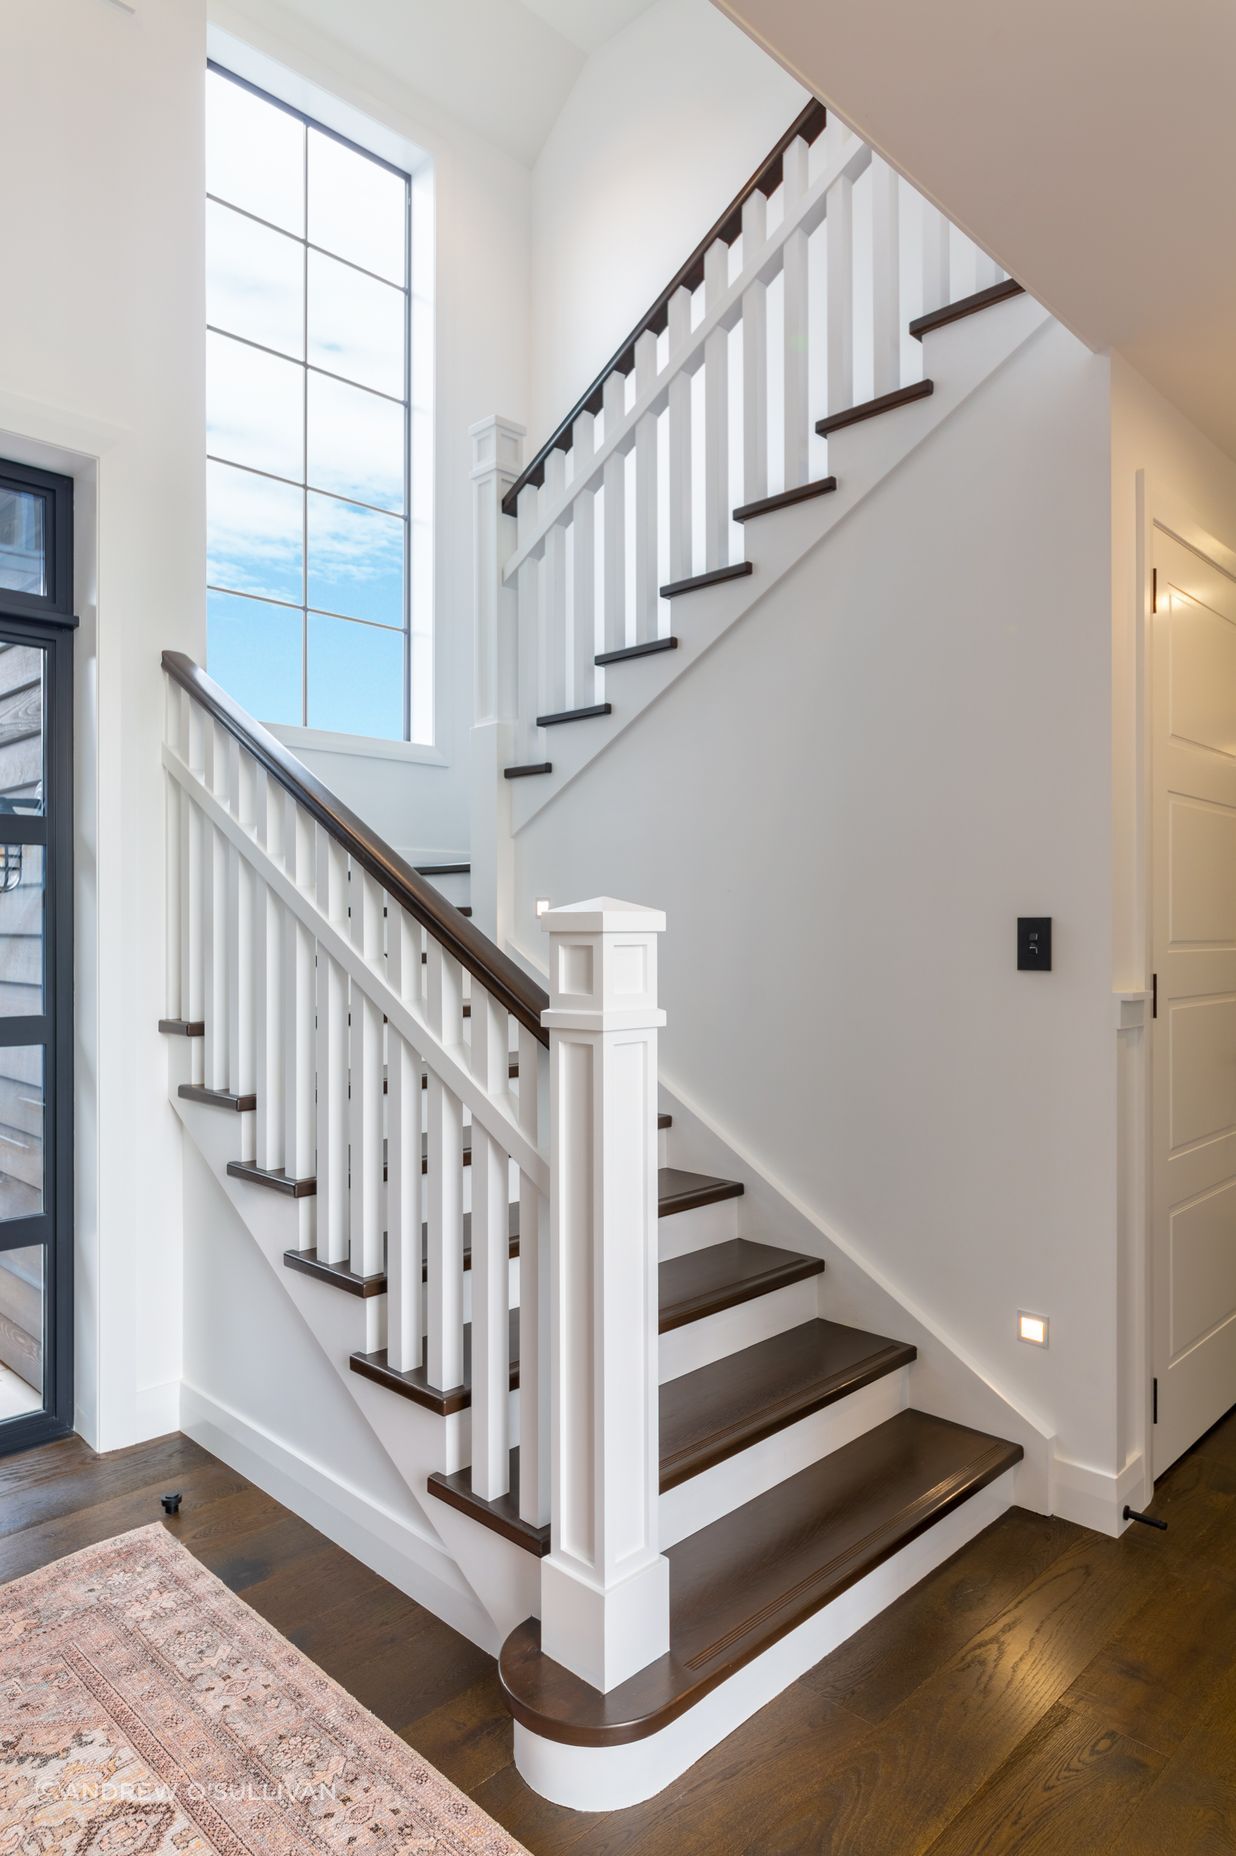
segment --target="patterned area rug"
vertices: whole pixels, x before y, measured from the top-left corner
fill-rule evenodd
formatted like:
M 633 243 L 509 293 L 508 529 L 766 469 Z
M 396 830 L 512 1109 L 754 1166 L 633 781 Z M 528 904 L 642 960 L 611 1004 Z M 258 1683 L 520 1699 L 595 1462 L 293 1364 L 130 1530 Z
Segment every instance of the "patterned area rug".
M 274 1856 L 437 1853 L 448 1856 L 527 1856 L 500 1827 L 200 1565 L 159 1523 L 83 1551 L 0 1588 L 0 1856 Z

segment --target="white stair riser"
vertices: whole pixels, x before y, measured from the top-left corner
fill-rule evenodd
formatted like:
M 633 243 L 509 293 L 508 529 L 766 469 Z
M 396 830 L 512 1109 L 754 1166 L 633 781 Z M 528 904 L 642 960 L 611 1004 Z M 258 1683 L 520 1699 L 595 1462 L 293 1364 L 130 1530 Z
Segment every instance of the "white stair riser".
M 525 1781 L 538 1793 L 557 1805 L 596 1813 L 621 1809 L 656 1795 L 763 1706 L 992 1523 L 1012 1504 L 1012 1472 L 1006 1472 L 786 1635 L 656 1735 L 613 1748 L 573 1748 L 541 1738 L 517 1723 L 514 1730 L 515 1763 Z
M 738 1208 L 741 1199 L 731 1198 L 683 1212 L 675 1213 L 659 1218 L 658 1253 L 662 1262 L 735 1238 L 738 1234 Z
M 786 1286 L 665 1333 L 660 1336 L 660 1380 L 662 1384 L 816 1318 L 819 1312 L 818 1275 Z
M 901 1368 L 733 1455 L 710 1469 L 661 1494 L 659 1504 L 661 1547 L 667 1548 L 750 1501 L 897 1414 L 908 1402 L 908 1368 Z

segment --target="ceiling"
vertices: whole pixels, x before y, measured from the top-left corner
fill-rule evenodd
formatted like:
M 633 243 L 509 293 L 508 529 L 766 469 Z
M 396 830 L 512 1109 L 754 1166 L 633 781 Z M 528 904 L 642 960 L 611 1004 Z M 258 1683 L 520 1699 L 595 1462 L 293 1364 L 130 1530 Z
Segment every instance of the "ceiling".
M 1117 350 L 1230 455 L 1236 456 L 1236 107 L 1236 8 L 1210 0 L 955 0 L 927 7 L 919 0 L 713 0 L 895 164 L 1095 351 Z
M 587 57 L 644 11 L 652 0 L 345 0 L 283 0 L 284 8 L 370 62 L 525 164 L 535 160 Z

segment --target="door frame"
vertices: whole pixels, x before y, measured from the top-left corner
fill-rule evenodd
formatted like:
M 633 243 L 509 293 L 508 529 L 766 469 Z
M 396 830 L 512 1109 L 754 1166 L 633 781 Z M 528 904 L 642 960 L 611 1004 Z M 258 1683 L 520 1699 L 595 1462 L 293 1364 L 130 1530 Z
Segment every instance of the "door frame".
M 1137 605 L 1133 670 L 1133 726 L 1132 936 L 1140 968 L 1129 991 L 1117 986 L 1114 997 L 1121 1058 L 1127 1058 L 1120 1101 L 1119 1191 L 1125 1208 L 1121 1218 L 1123 1254 L 1121 1316 L 1128 1324 L 1128 1345 L 1120 1349 L 1130 1377 L 1129 1402 L 1135 1412 L 1130 1443 L 1140 1465 L 1139 1485 L 1124 1491 L 1124 1499 L 1144 1505 L 1153 1496 L 1155 1423 L 1153 1164 L 1154 1056 L 1153 1044 L 1154 978 L 1153 706 L 1154 546 L 1156 529 L 1211 560 L 1236 579 L 1236 551 L 1205 528 L 1192 512 L 1142 470 L 1136 474 L 1136 548 L 1135 593 Z
M 53 1020 L 48 1050 L 53 1072 L 53 1150 L 45 1157 L 45 1194 L 50 1197 L 51 1286 L 44 1300 L 44 1404 L 40 1411 L 6 1421 L 0 1429 L 0 1448 L 4 1455 L 68 1434 L 74 1426 L 74 1311 L 75 1189 L 74 832 L 75 810 L 73 743 L 74 707 L 73 674 L 74 635 L 78 622 L 73 610 L 73 479 L 30 466 L 0 459 L 0 476 L 46 493 L 53 503 L 48 593 L 38 596 L 0 590 L 0 630 L 47 651 L 47 689 L 44 715 L 45 847 L 45 895 L 56 897 L 56 908 L 45 913 L 44 1001 Z

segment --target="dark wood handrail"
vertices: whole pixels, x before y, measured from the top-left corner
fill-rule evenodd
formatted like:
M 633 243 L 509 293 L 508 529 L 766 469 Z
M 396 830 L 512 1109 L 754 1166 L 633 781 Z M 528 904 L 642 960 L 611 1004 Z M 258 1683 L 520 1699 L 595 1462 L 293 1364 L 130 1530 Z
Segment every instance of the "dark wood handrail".
M 227 729 L 384 890 L 439 942 L 503 1008 L 548 1046 L 549 1034 L 541 1025 L 541 1015 L 549 1007 L 549 995 L 359 818 L 268 730 L 252 718 L 186 654 L 166 650 L 162 656 L 162 669 L 208 713 Z
M 797 117 L 605 366 L 503 497 L 502 508 L 507 515 L 516 515 L 519 493 L 528 485 L 542 485 L 546 460 L 554 449 L 571 450 L 574 423 L 583 412 L 600 413 L 605 383 L 614 372 L 629 374 L 634 365 L 636 343 L 645 332 L 659 335 L 667 325 L 669 303 L 680 287 L 694 291 L 703 280 L 706 253 L 719 238 L 731 247 L 741 233 L 743 206 L 757 190 L 769 196 L 781 183 L 784 154 L 794 140 L 800 137 L 810 146 L 826 126 L 825 105 L 813 97 Z

